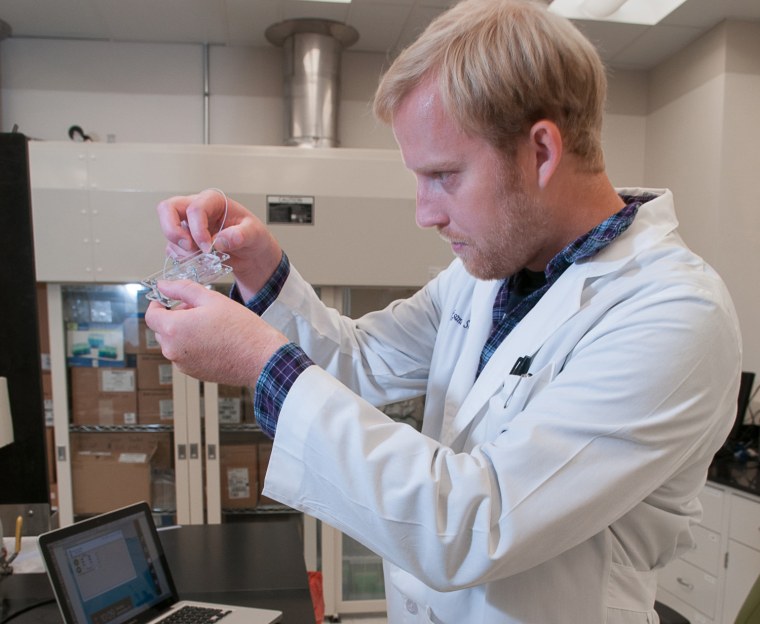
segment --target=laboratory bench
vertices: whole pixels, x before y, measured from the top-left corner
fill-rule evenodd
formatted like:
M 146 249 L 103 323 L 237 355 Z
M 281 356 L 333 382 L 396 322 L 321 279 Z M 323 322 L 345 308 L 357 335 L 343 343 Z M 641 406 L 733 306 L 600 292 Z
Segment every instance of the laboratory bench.
M 275 514 L 245 522 L 174 527 L 158 531 L 181 598 L 279 610 L 283 612 L 283 624 L 302 624 L 316 621 L 303 554 L 302 523 L 299 516 L 292 514 Z M 0 581 L 0 623 L 10 619 L 15 624 L 61 624 L 61 618 L 46 575 L 39 573 L 13 574 Z

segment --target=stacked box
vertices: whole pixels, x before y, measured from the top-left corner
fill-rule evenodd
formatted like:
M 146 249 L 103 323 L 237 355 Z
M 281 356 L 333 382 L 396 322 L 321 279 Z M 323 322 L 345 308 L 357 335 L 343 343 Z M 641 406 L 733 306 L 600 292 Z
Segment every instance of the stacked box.
M 254 508 L 258 503 L 259 484 L 258 473 L 258 456 L 256 444 L 237 444 L 233 445 L 222 445 L 220 459 L 221 485 L 221 504 L 223 509 Z
M 156 339 L 155 334 L 146 324 L 144 318 L 135 316 L 127 318 L 124 322 L 124 335 L 125 353 L 130 354 L 153 353 L 155 354 L 162 352 L 159 344 Z
M 74 424 L 85 425 L 120 425 L 137 423 L 136 371 L 132 368 L 97 368 L 75 367 L 70 369 L 71 376 L 72 400 L 72 420 Z
M 263 489 L 266 472 L 268 468 L 269 460 L 271 455 L 273 444 L 270 442 L 260 442 L 258 445 L 258 463 L 259 485 L 259 504 L 266 505 L 279 504 L 278 502 L 263 495 L 261 493 Z
M 137 383 L 138 390 L 152 390 L 171 389 L 173 379 L 172 366 L 171 362 L 160 354 L 150 354 L 145 353 L 137 355 Z
M 138 390 L 138 421 L 140 425 L 149 424 L 164 424 L 168 425 L 173 423 L 173 392 L 171 387 L 166 389 L 148 390 Z
M 154 447 L 155 451 L 152 458 L 152 468 L 161 471 L 173 471 L 173 455 L 174 451 L 171 432 L 136 432 L 74 432 L 70 434 L 71 451 L 72 455 L 82 451 L 106 451 L 111 452 L 128 450 L 136 448 Z
M 229 386 L 220 384 L 218 387 L 218 402 L 219 424 L 239 424 L 243 422 L 243 389 L 238 386 Z
M 87 515 L 101 513 L 141 501 L 152 503 L 151 487 L 152 460 L 157 448 L 153 444 L 135 444 L 126 448 L 112 449 L 96 446 L 92 448 L 79 448 L 76 452 L 72 452 L 73 513 Z
M 89 323 L 68 323 L 66 336 L 67 354 L 67 365 L 74 367 L 125 367 L 124 337 L 124 329 L 122 324 Z

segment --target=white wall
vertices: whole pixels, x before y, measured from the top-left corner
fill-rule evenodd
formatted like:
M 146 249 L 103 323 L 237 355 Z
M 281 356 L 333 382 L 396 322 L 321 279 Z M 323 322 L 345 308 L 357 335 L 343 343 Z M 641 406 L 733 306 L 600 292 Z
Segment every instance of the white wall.
M 718 247 L 721 251 L 718 267 L 728 284 L 738 309 L 744 337 L 745 368 L 760 373 L 760 281 L 760 200 L 757 183 L 760 173 L 760 119 L 758 115 L 760 98 L 760 24 L 730 23 L 726 26 L 728 43 L 726 65 L 724 116 L 721 168 L 721 203 L 716 209 L 720 223 Z M 760 396 L 752 408 L 760 411 Z
M 77 125 L 104 142 L 110 133 L 119 141 L 196 143 L 202 141 L 203 98 L 202 47 L 190 45 L 129 44 L 87 41 L 9 39 L 0 44 L 0 76 L 2 80 L 2 130 L 8 132 L 16 123 L 20 131 L 30 137 L 49 140 L 68 140 L 67 130 L 72 125 Z
M 622 71 L 609 71 L 608 101 L 602 136 L 606 165 L 611 181 L 618 187 L 626 186 L 631 187 L 645 185 L 644 167 L 645 163 L 645 146 L 648 100 L 648 78 L 646 72 Z
M 202 143 L 204 139 L 204 46 L 175 44 L 136 44 L 95 41 L 10 39 L 0 43 L 1 131 L 9 131 L 15 123 L 27 136 L 47 140 L 68 140 L 68 127 L 77 124 L 100 141 L 168 143 Z M 210 46 L 208 50 L 209 99 L 209 142 L 218 144 L 283 145 L 284 136 L 282 73 L 282 50 L 274 47 L 264 48 Z M 391 132 L 374 121 L 369 106 L 385 60 L 385 55 L 344 52 L 342 60 L 341 106 L 338 131 L 342 147 L 396 148 Z
M 725 22 L 651 73 L 649 94 L 650 108 L 647 118 L 645 179 L 651 186 L 668 186 L 674 193 L 683 237 L 690 246 L 716 268 L 725 279 L 736 305 L 744 341 L 744 369 L 760 372 L 760 294 L 756 272 L 760 264 L 760 214 L 756 180 L 760 169 L 760 127 L 757 104 L 760 99 L 760 24 Z

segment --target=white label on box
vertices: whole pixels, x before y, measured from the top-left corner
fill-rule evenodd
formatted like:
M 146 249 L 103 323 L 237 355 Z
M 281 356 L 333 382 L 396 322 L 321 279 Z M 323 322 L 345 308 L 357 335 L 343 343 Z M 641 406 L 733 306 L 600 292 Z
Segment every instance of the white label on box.
M 129 425 L 137 424 L 137 413 L 135 412 L 125 412 L 124 415 L 124 424 L 131 424 Z
M 147 463 L 147 453 L 129 452 L 124 452 L 119 455 L 119 463 Z
M 146 348 L 151 349 L 156 349 L 161 348 L 155 336 L 155 332 L 146 326 L 144 336 Z
M 219 422 L 223 424 L 239 424 L 242 420 L 242 399 L 230 397 L 220 397 L 218 400 Z
M 51 353 L 41 353 L 41 369 L 44 371 L 51 371 Z
M 159 401 L 159 416 L 160 420 L 173 420 L 173 399 L 163 399 Z
M 161 364 L 158 366 L 159 380 L 159 385 L 171 385 L 173 376 L 171 363 L 167 364 Z
M 101 371 L 101 390 L 105 392 L 131 392 L 135 391 L 135 370 L 126 370 L 103 368 Z
M 54 422 L 53 403 L 52 399 L 44 399 L 43 404 L 44 402 L 44 406 L 45 422 L 46 426 L 53 426 Z
M 230 499 L 244 499 L 250 497 L 250 484 L 248 470 L 247 468 L 231 468 L 227 470 L 228 490 L 228 495 Z

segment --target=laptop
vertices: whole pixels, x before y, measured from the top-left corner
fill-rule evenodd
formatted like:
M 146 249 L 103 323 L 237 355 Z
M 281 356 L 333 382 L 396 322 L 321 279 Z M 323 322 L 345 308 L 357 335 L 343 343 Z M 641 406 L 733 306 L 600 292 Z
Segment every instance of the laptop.
M 160 622 L 185 607 L 214 610 L 210 621 L 217 621 L 221 624 L 269 624 L 281 621 L 282 613 L 278 611 L 193 601 L 180 601 L 148 503 L 140 502 L 39 535 L 39 546 L 44 564 L 65 624 L 144 624 Z

